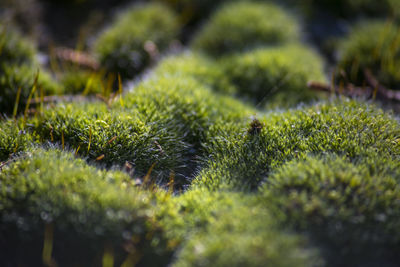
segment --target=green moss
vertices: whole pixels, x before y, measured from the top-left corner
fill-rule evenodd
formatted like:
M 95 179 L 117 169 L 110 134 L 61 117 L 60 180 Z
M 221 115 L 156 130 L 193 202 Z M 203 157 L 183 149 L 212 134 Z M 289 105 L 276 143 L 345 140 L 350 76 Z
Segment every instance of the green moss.
M 19 33 L 14 30 L 10 29 L 6 29 L 5 26 L 0 24 L 0 64 L 10 63 L 17 64 L 27 63 L 31 64 L 31 63 L 35 62 L 36 51 L 34 46 L 31 43 L 31 42 L 23 38 Z
M 96 161 L 108 167 L 114 166 L 123 166 L 128 162 L 131 166 L 131 170 L 136 177 L 144 176 L 150 170 L 153 182 L 168 182 L 172 173 L 176 172 L 177 177 L 181 178 L 186 167 L 185 164 L 187 155 L 186 150 L 188 146 L 171 126 L 166 124 L 160 125 L 155 121 L 151 124 L 146 122 L 141 114 L 134 110 L 127 112 L 108 110 L 106 104 L 95 103 L 91 104 L 75 104 L 61 105 L 56 108 L 48 110 L 33 123 L 38 134 L 45 140 L 56 143 L 61 146 L 64 139 L 64 146 L 76 151 L 79 155 L 88 157 L 90 161 Z
M 259 205 L 257 200 L 254 196 L 232 193 L 211 193 L 206 191 L 196 190 L 187 192 L 173 201 L 175 209 L 179 212 L 177 218 L 182 218 L 181 227 L 177 224 L 173 227 L 177 229 L 186 228 L 184 241 L 177 252 L 173 266 L 207 266 L 211 264 L 215 266 L 263 266 L 267 263 L 273 266 L 304 266 L 317 265 L 318 261 L 316 251 L 310 248 L 305 239 L 295 234 L 285 232 L 276 224 L 274 219 L 265 208 Z M 173 232 L 176 237 L 179 233 Z
M 117 74 L 118 72 L 124 78 L 132 78 L 149 65 L 152 60 L 151 56 L 145 48 L 146 43 L 152 42 L 159 53 L 166 50 L 170 42 L 177 36 L 179 29 L 177 20 L 173 12 L 163 5 L 159 4 L 147 4 L 145 5 L 136 5 L 119 16 L 109 29 L 102 33 L 96 41 L 94 48 L 99 57 L 101 64 L 108 70 Z
M 344 70 L 347 76 L 344 82 L 350 82 L 360 86 L 367 84 L 365 74 L 365 70 L 370 70 L 380 83 L 390 88 L 400 89 L 400 41 L 399 27 L 389 22 L 373 21 L 356 26 L 352 31 L 347 39 L 342 42 L 341 51 L 341 55 L 339 63 L 339 68 Z
M 176 76 L 166 74 L 165 76 L 157 75 L 135 88 L 133 92 L 125 96 L 124 101 L 124 108 L 129 110 L 134 109 L 139 111 L 148 122 L 157 121 L 165 121 L 164 127 L 170 124 L 174 125 L 180 136 L 184 137 L 187 142 L 191 144 L 196 148 L 200 148 L 204 142 L 208 139 L 207 133 L 209 128 L 215 124 L 224 124 L 226 121 L 239 122 L 256 112 L 253 109 L 230 97 L 222 96 L 214 93 L 206 86 L 189 76 Z M 115 104 L 119 107 L 119 102 Z
M 367 160 L 356 160 L 353 165 L 345 158 L 335 156 L 329 155 L 321 158 L 309 157 L 304 160 L 295 160 L 286 164 L 269 177 L 263 189 L 267 197 L 266 204 L 276 203 L 278 211 L 287 215 L 286 222 L 299 229 L 308 231 L 324 250 L 330 266 L 346 265 L 359 266 L 372 263 L 373 266 L 388 265 L 394 255 L 398 258 L 397 250 L 400 244 L 399 224 L 400 208 L 400 175 L 399 154 L 393 159 L 384 158 L 380 155 Z
M 4 167 L 0 174 L 0 206 L 1 236 L 7 240 L 7 244 L 1 243 L 1 248 L 12 265 L 22 264 L 41 265 L 42 247 L 50 244 L 52 260 L 66 265 L 85 266 L 93 264 L 100 265 L 102 258 L 107 248 L 117 264 L 121 262 L 131 254 L 136 260 L 144 261 L 151 259 L 153 264 L 157 265 L 157 261 L 168 255 L 168 250 L 161 234 L 161 230 L 154 221 L 155 199 L 153 194 L 134 187 L 129 176 L 119 172 L 104 172 L 88 166 L 83 160 L 75 159 L 72 154 L 54 150 L 34 150 Z M 45 230 L 51 234 L 44 237 Z
M 18 111 L 22 111 L 25 109 L 29 95 L 33 92 L 32 98 L 44 95 L 53 95 L 60 92 L 60 88 L 57 84 L 47 72 L 39 69 L 39 66 L 25 64 L 19 65 L 3 63 L 0 63 L 0 107 L 0 113 L 12 114 L 14 108 L 16 103 L 19 88 L 21 88 L 18 104 Z M 36 77 L 37 77 L 36 87 L 34 86 Z
M 223 60 L 223 64 L 227 77 L 238 89 L 240 94 L 257 104 L 262 103 L 268 103 L 280 107 L 285 107 L 297 104 L 300 102 L 308 102 L 316 98 L 316 94 L 306 88 L 309 81 L 325 82 L 323 61 L 317 54 L 308 48 L 300 45 L 291 45 L 274 48 L 266 48 L 232 56 Z
M 26 151 L 27 149 L 31 147 L 35 140 L 34 136 L 31 135 L 29 130 L 30 128 L 29 126 L 25 126 L 22 119 L 16 121 L 10 120 L 0 122 L 0 161 L 7 161 L 12 155 L 22 151 Z
M 360 158 L 368 158 L 369 154 L 388 157 L 397 157 L 400 153 L 400 148 L 398 140 L 400 129 L 398 122 L 382 111 L 370 105 L 349 101 L 325 103 L 306 108 L 284 112 L 268 113 L 262 121 L 263 126 L 259 134 L 249 134 L 249 123 L 226 125 L 212 129 L 209 136 L 215 136 L 213 142 L 209 142 L 210 159 L 206 159 L 206 166 L 192 184 L 196 186 L 204 186 L 213 190 L 220 189 L 228 189 L 243 190 L 254 189 L 269 176 L 269 173 L 280 166 L 285 162 L 294 158 L 303 158 L 308 154 L 322 155 L 326 153 L 332 153 L 346 157 L 350 160 L 356 160 Z
M 199 82 L 211 88 L 217 92 L 227 94 L 234 94 L 237 90 L 230 82 L 220 64 L 210 59 L 206 55 L 195 53 L 186 53 L 181 55 L 168 57 L 159 63 L 155 70 L 156 75 L 164 75 L 162 76 L 173 75 L 178 79 L 182 77 L 191 77 L 195 79 Z
M 84 95 L 93 94 L 98 94 L 103 92 L 103 81 L 100 73 L 93 72 L 77 69 L 79 70 L 71 70 L 66 72 L 62 75 L 60 83 L 64 88 L 64 92 L 68 94 L 86 94 Z
M 192 45 L 194 49 L 200 50 L 215 56 L 219 56 L 224 54 L 252 49 L 259 46 L 264 46 L 280 44 L 298 40 L 299 34 L 298 22 L 278 6 L 268 3 L 245 3 L 234 3 L 225 5 L 214 14 L 194 39 Z

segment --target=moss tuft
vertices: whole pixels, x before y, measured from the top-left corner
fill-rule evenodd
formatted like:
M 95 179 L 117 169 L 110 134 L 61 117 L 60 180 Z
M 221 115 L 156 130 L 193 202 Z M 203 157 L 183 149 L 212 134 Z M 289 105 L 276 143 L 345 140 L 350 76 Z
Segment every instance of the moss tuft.
M 241 2 L 237 3 L 226 4 L 213 15 L 201 31 L 195 37 L 192 44 L 193 48 L 207 53 L 213 56 L 218 56 L 234 52 L 243 51 L 255 48 L 255 47 L 273 45 L 291 42 L 299 39 L 300 32 L 297 21 L 293 19 L 291 15 L 287 14 L 286 11 L 275 5 L 270 3 L 260 3 Z
M 179 27 L 177 19 L 171 10 L 165 6 L 160 4 L 147 4 L 143 5 L 136 5 L 119 16 L 109 29 L 102 33 L 96 41 L 94 47 L 95 52 L 98 54 L 101 64 L 108 70 L 116 74 L 119 73 L 124 78 L 132 78 L 135 76 L 150 64 L 152 60 L 152 53 L 157 53 L 165 51 L 172 40 L 178 35 Z M 151 44 L 150 48 L 145 47 Z
M 339 68 L 344 70 L 347 75 L 343 82 L 350 82 L 360 86 L 368 84 L 367 79 L 365 75 L 365 71 L 370 71 L 378 81 L 387 87 L 396 89 L 400 89 L 400 47 L 399 43 L 400 37 L 400 28 L 396 25 L 390 22 L 374 21 L 355 26 L 347 39 L 342 42 L 341 53 L 339 64 Z

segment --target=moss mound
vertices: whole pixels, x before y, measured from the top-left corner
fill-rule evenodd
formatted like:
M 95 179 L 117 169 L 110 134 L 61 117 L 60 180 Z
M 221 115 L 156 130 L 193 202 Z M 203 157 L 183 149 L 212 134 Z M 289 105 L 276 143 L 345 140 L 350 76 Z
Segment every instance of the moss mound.
M 81 94 L 85 95 L 96 94 L 100 94 L 104 91 L 104 87 L 101 73 L 87 71 L 79 69 L 77 70 L 70 70 L 64 73 L 63 74 L 60 80 L 60 84 L 64 87 L 64 92 L 67 94 Z
M 317 54 L 308 48 L 300 45 L 290 45 L 280 47 L 259 49 L 242 54 L 234 55 L 223 60 L 223 64 L 226 74 L 229 79 L 239 90 L 239 94 L 251 100 L 256 103 L 269 103 L 278 107 L 285 107 L 297 104 L 300 102 L 307 102 L 316 99 L 316 94 L 306 88 L 309 81 L 325 82 L 323 61 Z
M 225 5 L 214 14 L 199 33 L 195 37 L 192 43 L 193 48 L 207 53 L 213 56 L 218 56 L 234 52 L 249 50 L 261 46 L 265 46 L 286 43 L 298 40 L 300 32 L 297 21 L 283 9 L 271 3 L 252 3 L 240 2 Z
M 237 90 L 231 83 L 222 67 L 218 62 L 214 61 L 203 54 L 189 52 L 183 54 L 169 57 L 161 61 L 155 69 L 155 75 L 168 76 L 172 75 L 176 77 L 176 79 L 180 79 L 183 77 L 191 77 L 195 79 L 199 82 L 219 93 L 228 94 L 235 94 Z
M 354 28 L 347 39 L 343 41 L 341 49 L 342 53 L 339 63 L 339 68 L 343 69 L 347 75 L 345 82 L 350 82 L 360 86 L 368 83 L 365 71 L 370 71 L 378 81 L 389 88 L 400 89 L 400 64 L 399 27 L 389 22 L 375 21 L 362 24 Z
M 353 164 L 346 158 L 329 155 L 321 158 L 308 157 L 304 160 L 295 160 L 286 164 L 269 178 L 263 189 L 268 199 L 267 203 L 276 202 L 279 211 L 287 215 L 286 221 L 298 229 L 305 230 L 311 233 L 313 237 L 325 251 L 330 266 L 349 265 L 382 264 L 389 266 L 398 260 L 397 252 L 400 244 L 399 226 L 400 206 L 400 167 L 397 154 L 395 159 L 386 159 L 381 156 L 377 156 L 370 160 L 361 159 L 355 160 Z
M 10 265 L 25 264 L 40 266 L 42 248 L 44 264 L 50 264 L 60 262 L 66 265 L 86 266 L 95 263 L 101 264 L 102 259 L 105 254 L 112 257 L 116 263 L 130 258 L 145 261 L 147 256 L 155 263 L 168 253 L 166 247 L 154 218 L 154 196 L 150 193 L 135 188 L 129 176 L 119 172 L 104 172 L 88 166 L 83 160 L 75 159 L 72 154 L 54 150 L 34 150 L 4 167 L 0 174 L 1 189 L 0 194 L 0 215 L 2 240 L 8 242 L 1 242 L 2 256 L 6 255 Z
M 326 153 L 332 153 L 344 156 L 351 160 L 356 160 L 360 158 L 368 158 L 370 154 L 387 158 L 396 157 L 400 154 L 400 147 L 397 140 L 400 130 L 398 122 L 379 109 L 364 104 L 351 101 L 323 103 L 307 108 L 284 112 L 268 113 L 262 121 L 254 121 L 250 124 L 236 124 L 224 126 L 223 130 L 215 127 L 210 134 L 217 137 L 210 144 L 209 148 L 211 159 L 206 159 L 207 164 L 194 182 L 194 186 L 204 186 L 212 190 L 221 189 L 249 190 L 257 188 L 260 183 L 268 178 L 269 173 L 287 161 L 296 158 L 304 158 L 309 154 L 322 155 Z
M 11 30 L 4 30 L 0 24 L 0 114 L 12 114 L 17 103 L 19 110 L 25 109 L 29 95 L 36 92 L 32 97 L 43 95 L 49 95 L 57 93 L 61 91 L 58 86 L 48 73 L 41 68 L 38 64 L 35 57 L 37 52 L 32 45 L 15 31 Z M 17 96 L 20 89 L 19 100 Z
M 301 266 L 319 265 L 320 261 L 316 250 L 311 247 L 306 238 L 296 234 L 285 231 L 276 224 L 277 220 L 263 207 L 255 196 L 238 193 L 230 193 L 210 192 L 206 190 L 192 190 L 172 199 L 163 206 L 171 214 L 171 210 L 175 212 L 175 216 L 163 216 L 161 223 L 171 236 L 180 237 L 181 241 L 171 266 L 207 266 L 211 264 L 218 266 L 265 266 L 266 261 L 274 266 L 290 266 L 294 264 Z
M 109 71 L 120 74 L 124 78 L 132 78 L 151 64 L 154 54 L 165 51 L 170 43 L 177 35 L 179 31 L 179 25 L 177 19 L 172 11 L 164 5 L 151 3 L 149 4 L 137 5 L 128 10 L 124 13 L 117 17 L 112 26 L 99 36 L 94 45 L 94 49 L 98 56 L 102 65 Z

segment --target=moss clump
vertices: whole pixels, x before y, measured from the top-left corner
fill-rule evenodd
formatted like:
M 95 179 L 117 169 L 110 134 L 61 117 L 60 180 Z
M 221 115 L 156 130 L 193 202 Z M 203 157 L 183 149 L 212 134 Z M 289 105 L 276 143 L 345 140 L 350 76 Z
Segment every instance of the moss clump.
M 329 155 L 321 158 L 308 157 L 304 160 L 295 160 L 286 164 L 269 177 L 263 189 L 268 200 L 266 202 L 269 206 L 273 203 L 277 204 L 277 209 L 285 214 L 287 222 L 298 229 L 310 232 L 320 247 L 324 248 L 326 256 L 330 266 L 360 266 L 372 263 L 372 266 L 387 265 L 392 261 L 398 262 L 398 248 L 400 244 L 400 235 L 398 230 L 400 226 L 399 218 L 400 214 L 400 167 L 397 154 L 394 160 L 379 156 L 373 157 L 369 160 L 359 159 L 350 163 L 347 158 L 338 157 Z
M 64 146 L 74 150 L 81 156 L 88 157 L 90 161 L 95 161 L 108 167 L 114 166 L 124 166 L 127 162 L 133 174 L 137 177 L 145 176 L 150 171 L 153 182 L 167 182 L 174 171 L 177 177 L 181 178 L 185 169 L 186 151 L 188 146 L 173 129 L 173 123 L 169 128 L 167 124 L 160 125 L 155 122 L 151 124 L 146 122 L 141 114 L 134 110 L 127 112 L 108 110 L 105 104 L 94 103 L 82 105 L 77 104 L 61 105 L 56 108 L 46 111 L 43 116 L 32 122 L 35 126 L 36 131 L 42 139 L 55 143 L 62 147 L 64 141 Z
M 207 266 L 211 264 L 217 266 L 264 266 L 266 262 L 274 266 L 304 266 L 317 265 L 318 259 L 315 250 L 310 248 L 305 239 L 295 234 L 285 232 L 277 225 L 267 209 L 261 206 L 255 196 L 233 193 L 212 193 L 200 190 L 195 190 L 188 192 L 174 199 L 170 203 L 178 213 L 174 219 L 175 224 L 166 224 L 165 221 L 160 222 L 169 229 L 173 228 L 173 236 L 180 236 L 179 230 L 184 228 L 184 240 L 175 256 L 172 266 Z
M 6 161 L 13 155 L 21 151 L 25 151 L 32 146 L 36 138 L 29 132 L 30 127 L 25 125 L 22 119 L 16 121 L 10 120 L 0 122 L 0 161 Z
M 16 104 L 18 104 L 18 110 L 21 111 L 25 109 L 30 94 L 34 98 L 43 95 L 53 95 L 60 92 L 60 88 L 57 84 L 47 72 L 41 71 L 36 66 L 25 64 L 19 65 L 3 63 L 0 63 L 0 91 L 1 89 L 0 98 L 0 113 L 12 114 Z M 20 94 L 18 103 L 16 102 L 19 89 L 20 90 Z
M 240 2 L 225 5 L 211 17 L 209 21 L 193 40 L 192 48 L 203 51 L 214 56 L 219 56 L 224 54 L 252 49 L 259 46 L 274 45 L 294 41 L 299 39 L 299 30 L 297 21 L 278 6 L 268 3 L 245 3 Z
M 14 107 L 15 107 L 19 88 L 21 89 L 18 105 L 20 111 L 25 108 L 28 98 L 35 84 L 36 86 L 36 94 L 31 97 L 40 96 L 42 92 L 45 95 L 55 94 L 61 90 L 46 71 L 42 70 L 36 61 L 36 52 L 35 47 L 30 44 L 28 40 L 23 39 L 17 32 L 10 30 L 5 31 L 0 24 L 0 113 L 12 114 Z M 37 81 L 35 82 L 37 75 Z
M 370 71 L 380 83 L 390 88 L 400 89 L 400 45 L 399 47 L 400 28 L 394 24 L 387 22 L 375 21 L 359 25 L 353 29 L 348 38 L 342 42 L 341 51 L 341 56 L 339 62 L 339 68 L 343 69 L 347 75 L 345 82 L 350 82 L 360 86 L 367 84 L 367 79 L 365 75 L 365 71 Z
M 265 48 L 229 57 L 223 60 L 223 64 L 226 74 L 229 79 L 239 90 L 239 94 L 251 100 L 256 103 L 269 103 L 272 105 L 283 107 L 294 105 L 300 102 L 308 102 L 316 98 L 316 94 L 307 89 L 307 82 L 312 81 L 325 82 L 323 61 L 315 52 L 301 45 L 290 45 L 274 48 Z
M 98 94 L 102 93 L 104 88 L 103 83 L 102 76 L 100 73 L 87 71 L 83 70 L 71 70 L 66 72 L 62 75 L 60 83 L 64 88 L 64 92 L 68 94 L 82 94 L 87 95 L 94 94 Z
M 188 76 L 184 76 L 177 78 L 169 75 L 161 76 L 157 76 L 145 82 L 139 86 L 131 93 L 125 96 L 124 103 L 125 109 L 136 109 L 142 114 L 147 121 L 164 121 L 163 127 L 172 124 L 179 133 L 179 135 L 184 137 L 186 142 L 192 144 L 195 149 L 200 149 L 209 137 L 208 134 L 208 129 L 216 124 L 220 125 L 225 123 L 226 121 L 239 122 L 255 113 L 253 109 L 230 97 L 222 96 L 214 93 L 206 86 L 200 83 L 193 78 Z
M 169 255 L 161 231 L 154 220 L 155 200 L 154 194 L 135 188 L 128 175 L 118 172 L 101 171 L 87 165 L 83 160 L 75 159 L 72 154 L 54 150 L 34 150 L 4 167 L 0 174 L 0 206 L 1 236 L 8 242 L 0 244 L 6 262 L 12 265 L 26 264 L 39 266 L 42 262 L 42 249 L 53 251 L 50 255 L 43 254 L 44 263 L 52 261 L 70 266 L 100 265 L 103 255 L 108 251 L 116 264 L 121 264 L 124 259 L 130 257 L 142 261 L 150 258 L 155 265 L 162 258 Z
M 234 94 L 237 90 L 230 82 L 220 64 L 210 59 L 206 55 L 195 53 L 186 53 L 181 55 L 168 57 L 159 63 L 155 70 L 156 75 L 160 75 L 167 76 L 172 75 L 179 79 L 182 77 L 191 77 L 195 79 L 199 82 L 211 88 L 217 92 L 227 94 Z
M 124 78 L 132 78 L 149 65 L 152 60 L 152 53 L 156 53 L 165 51 L 169 44 L 177 35 L 179 30 L 179 26 L 176 18 L 172 11 L 163 5 L 159 4 L 148 4 L 135 6 L 119 16 L 109 29 L 102 33 L 96 41 L 94 48 L 99 57 L 101 64 L 108 70 L 117 74 L 118 73 Z M 145 46 L 150 44 L 152 47 L 150 50 Z
M 194 186 L 204 186 L 212 190 L 221 189 L 228 189 L 243 190 L 256 189 L 261 182 L 268 178 L 270 172 L 281 166 L 284 162 L 297 158 L 304 158 L 309 154 L 322 155 L 326 153 L 331 153 L 344 156 L 351 160 L 355 160 L 359 158 L 368 158 L 370 154 L 378 157 L 397 157 L 400 153 L 400 148 L 398 140 L 400 129 L 398 122 L 382 111 L 372 106 L 351 101 L 322 103 L 309 108 L 276 113 L 270 113 L 261 121 L 264 125 L 259 134 L 251 135 L 247 133 L 249 126 L 236 124 L 224 126 L 222 129 L 217 127 L 213 129 L 210 135 L 215 137 L 208 147 L 211 159 L 206 159 L 206 166 L 193 183 Z

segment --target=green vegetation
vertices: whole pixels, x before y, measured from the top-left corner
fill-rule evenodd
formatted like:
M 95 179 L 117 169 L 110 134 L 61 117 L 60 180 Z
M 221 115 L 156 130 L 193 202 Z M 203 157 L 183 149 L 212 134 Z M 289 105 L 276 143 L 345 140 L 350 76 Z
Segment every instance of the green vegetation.
M 173 56 L 166 58 L 162 61 L 159 64 L 155 69 L 156 75 L 162 75 L 167 76 L 171 75 L 179 79 L 182 77 L 191 77 L 195 79 L 199 82 L 209 87 L 217 92 L 227 94 L 235 94 L 237 90 L 230 82 L 224 70 L 220 64 L 202 54 L 196 53 L 186 53 L 182 55 Z
M 269 173 L 279 167 L 287 161 L 296 158 L 304 158 L 309 154 L 322 155 L 329 153 L 345 156 L 350 160 L 354 160 L 374 155 L 378 157 L 399 156 L 400 148 L 398 140 L 400 130 L 398 122 L 377 108 L 355 102 L 350 101 L 345 103 L 336 102 L 321 104 L 306 108 L 284 112 L 268 113 L 260 123 L 227 125 L 222 129 L 214 128 L 210 135 L 217 136 L 209 144 L 211 159 L 206 161 L 206 167 L 200 173 L 194 182 L 195 186 L 205 187 L 213 190 L 230 189 L 243 190 L 256 189 L 261 182 L 268 178 Z M 258 130 L 251 129 L 256 126 Z
M 0 24 L 0 266 L 215 266 L 220 267 L 243 266 L 397 266 L 400 261 L 400 153 L 399 92 L 384 89 L 400 89 L 400 30 L 395 17 L 387 23 L 378 17 L 398 12 L 388 4 L 398 5 L 396 0 L 386 0 L 379 3 L 368 0 L 313 1 L 199 0 L 154 0 L 132 6 L 124 6 L 125 0 L 78 0 L 37 2 L 44 9 L 37 46 L 18 33 L 32 32 L 27 28 L 12 29 L 19 21 Z M 6 10 L 0 10 L 0 22 L 7 21 L 20 13 L 9 13 L 15 3 L 6 0 Z M 111 22 L 112 10 L 124 10 Z M 357 25 L 354 21 L 374 17 Z M 58 83 L 52 80 L 50 67 Z M 310 13 L 299 12 L 299 6 Z M 348 37 L 342 37 L 351 28 Z
M 239 90 L 239 94 L 251 100 L 257 104 L 266 102 L 277 107 L 285 107 L 294 105 L 300 102 L 308 102 L 316 98 L 316 94 L 306 88 L 309 81 L 324 82 L 325 80 L 323 69 L 324 68 L 322 59 L 314 52 L 308 48 L 300 45 L 289 45 L 279 47 L 259 49 L 242 54 L 235 55 L 225 59 L 223 64 L 226 75 L 230 80 Z
M 129 176 L 120 172 L 106 172 L 87 165 L 83 160 L 75 159 L 72 154 L 54 150 L 34 150 L 5 166 L 0 173 L 1 188 L 0 193 L 0 216 L 2 236 L 7 239 L 7 247 L 1 246 L 3 252 L 9 253 L 10 264 L 19 264 L 40 265 L 42 257 L 45 264 L 62 260 L 62 264 L 82 266 L 95 263 L 100 264 L 104 254 L 109 253 L 116 263 L 126 259 L 145 261 L 149 256 L 153 264 L 168 255 L 168 250 L 154 216 L 154 194 L 135 188 Z
M 193 48 L 204 52 L 214 56 L 218 56 L 234 52 L 249 50 L 260 46 L 277 45 L 299 40 L 300 32 L 297 21 L 293 17 L 280 7 L 270 3 L 252 3 L 240 2 L 225 5 L 212 16 L 203 28 L 195 37 L 192 44 Z
M 74 94 L 81 94 L 85 95 L 94 94 L 101 94 L 104 90 L 102 75 L 99 73 L 93 72 L 77 69 L 79 70 L 72 70 L 68 71 L 62 75 L 60 83 L 64 88 L 65 93 Z
M 36 61 L 36 50 L 28 41 L 24 39 L 15 31 L 3 29 L 0 24 L 0 114 L 12 114 L 17 104 L 20 111 L 25 109 L 29 96 L 33 97 L 37 96 L 54 94 L 60 92 L 58 87 L 49 74 L 40 67 Z M 19 98 L 17 97 L 19 93 Z
M 263 189 L 267 198 L 266 203 L 277 203 L 277 211 L 285 213 L 287 222 L 296 228 L 310 232 L 315 240 L 320 244 L 329 260 L 330 266 L 347 265 L 364 265 L 373 262 L 380 263 L 384 265 L 389 264 L 390 259 L 398 263 L 397 249 L 400 244 L 399 226 L 400 206 L 400 191 L 399 180 L 400 176 L 399 153 L 392 158 L 383 157 L 381 153 L 371 155 L 370 159 L 360 158 L 353 160 L 354 164 L 350 163 L 347 158 L 339 157 L 328 154 L 322 158 L 308 157 L 304 160 L 295 160 L 286 164 L 275 173 L 269 177 Z
M 400 89 L 400 28 L 393 23 L 380 21 L 373 21 L 356 26 L 352 31 L 347 39 L 343 41 L 341 49 L 342 53 L 341 58 L 338 66 L 345 71 L 347 75 L 346 80 L 360 86 L 366 84 L 366 80 L 365 71 L 370 71 L 378 81 L 389 88 Z
M 179 198 L 178 210 L 182 210 L 180 215 L 185 221 L 184 225 L 195 225 L 192 235 L 185 241 L 180 249 L 172 266 L 207 266 L 211 264 L 217 266 L 263 266 L 267 263 L 272 266 L 318 266 L 321 262 L 317 255 L 316 250 L 311 248 L 304 238 L 298 235 L 282 231 L 268 211 L 260 205 L 258 200 L 253 196 L 231 193 L 209 193 L 205 191 L 191 191 Z
M 160 4 L 147 4 L 134 6 L 124 13 L 119 16 L 109 29 L 102 33 L 96 41 L 94 48 L 98 56 L 103 67 L 116 74 L 118 73 L 124 78 L 131 78 L 135 76 L 150 64 L 154 59 L 155 54 L 164 52 L 172 40 L 178 35 L 179 31 L 178 21 L 172 11 L 165 6 Z

